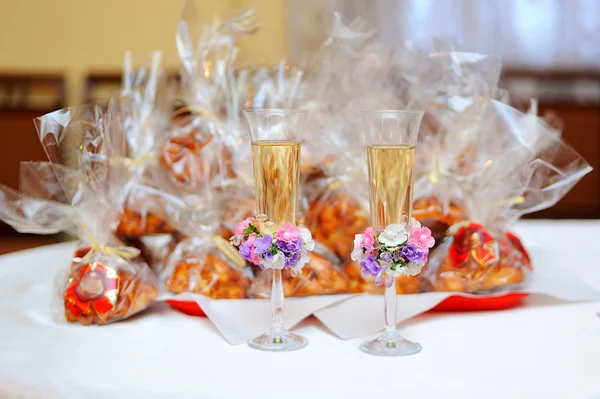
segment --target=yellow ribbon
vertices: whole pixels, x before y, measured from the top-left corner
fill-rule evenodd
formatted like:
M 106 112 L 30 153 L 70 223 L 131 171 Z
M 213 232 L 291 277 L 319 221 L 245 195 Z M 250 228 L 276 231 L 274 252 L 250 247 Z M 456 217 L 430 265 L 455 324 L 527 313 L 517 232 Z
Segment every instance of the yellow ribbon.
M 494 202 L 492 205 L 495 207 L 499 207 L 507 205 L 516 205 L 521 204 L 525 202 L 525 197 L 523 196 L 515 196 L 517 197 L 513 197 L 498 201 Z
M 126 246 L 112 247 L 101 244 L 91 233 L 83 221 L 79 216 L 78 219 L 79 223 L 84 233 L 87 237 L 90 243 L 90 251 L 81 259 L 85 261 L 91 257 L 93 253 L 99 252 L 108 254 L 115 255 L 124 259 L 133 259 L 139 256 L 141 252 L 139 249 L 131 247 Z
M 345 183 L 344 179 L 340 178 L 337 179 L 329 183 L 327 186 L 330 190 L 335 190 L 340 187 Z
M 246 265 L 246 262 L 239 253 L 227 240 L 220 236 L 212 236 L 211 240 L 216 246 L 219 251 L 229 260 L 235 265 L 243 269 Z
M 153 160 L 157 157 L 155 152 L 151 152 L 146 154 L 145 154 L 136 158 L 126 158 L 124 162 L 127 168 L 140 166 L 144 164 L 149 161 Z
M 178 116 L 186 112 L 193 112 L 198 114 L 202 116 L 206 119 L 214 122 L 221 130 L 225 131 L 225 126 L 221 119 L 219 118 L 210 111 L 200 106 L 189 105 L 181 108 L 173 112 L 174 117 Z
M 432 184 L 438 184 L 442 175 L 442 173 L 440 165 L 440 159 L 438 154 L 434 154 L 434 168 L 425 168 L 424 170 L 429 180 Z

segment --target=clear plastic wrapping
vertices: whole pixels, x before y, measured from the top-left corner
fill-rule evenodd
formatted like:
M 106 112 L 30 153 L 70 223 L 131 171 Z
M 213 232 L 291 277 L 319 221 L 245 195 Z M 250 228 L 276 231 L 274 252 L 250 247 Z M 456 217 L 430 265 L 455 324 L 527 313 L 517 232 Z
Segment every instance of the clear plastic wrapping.
M 12 209 L 11 224 L 21 231 L 33 231 L 44 234 L 59 231 L 75 231 L 80 241 L 72 260 L 67 279 L 59 292 L 64 304 L 64 315 L 67 321 L 85 324 L 103 324 L 124 319 L 148 307 L 158 294 L 156 279 L 144 261 L 138 258 L 139 252 L 134 248 L 124 246 L 114 235 L 123 207 L 129 174 L 123 161 L 126 149 L 121 101 L 110 101 L 107 107 L 94 104 L 68 108 L 45 115 L 35 120 L 39 136 L 49 158 L 50 163 L 24 163 L 21 167 L 21 194 L 12 193 L 12 198 L 4 197 L 2 209 Z M 31 203 L 43 206 L 43 212 L 32 212 Z M 19 223 L 15 223 L 15 215 L 21 216 Z
M 121 98 L 123 119 L 127 147 L 124 161 L 130 175 L 129 185 L 133 187 L 128 190 L 129 196 L 126 200 L 122 217 L 116 231 L 120 237 L 127 238 L 159 234 L 168 234 L 173 232 L 165 214 L 157 213 L 156 209 L 162 207 L 156 202 L 161 200 L 161 196 L 166 196 L 170 186 L 164 179 L 158 166 L 160 146 L 167 139 L 173 103 L 173 88 L 169 83 L 162 61 L 162 52 L 155 51 L 150 53 L 150 61 L 145 64 L 135 64 L 131 52 L 126 52 L 123 70 Z M 139 194 L 151 190 L 153 194 L 146 197 Z
M 180 213 L 183 217 L 171 219 L 177 232 L 169 245 L 169 249 L 165 257 L 159 277 L 169 290 L 174 293 L 190 292 L 204 295 L 216 299 L 234 299 L 247 298 L 253 275 L 251 270 L 237 252 L 229 243 L 222 219 L 227 199 L 218 196 L 214 191 L 206 190 L 203 194 L 191 195 L 185 198 Z
M 525 214 L 549 207 L 557 203 L 592 168 L 571 147 L 562 141 L 559 131 L 551 127 L 533 113 L 525 114 L 503 103 L 492 100 L 484 118 L 480 133 L 472 142 L 464 164 L 458 177 L 465 201 L 466 221 L 455 224 L 448 230 L 446 238 L 430 257 L 426 274 L 431 284 L 429 288 L 442 291 L 484 292 L 513 288 L 524 282 L 532 268 L 531 261 L 525 248 L 518 238 L 508 230 L 513 222 Z
M 316 178 L 306 179 L 302 189 L 301 206 L 303 214 L 303 222 L 312 233 L 314 238 L 340 258 L 343 265 L 350 260 L 355 234 L 361 233 L 369 225 L 367 175 L 361 114 L 362 110 L 404 108 L 408 101 L 407 94 L 411 77 L 409 73 L 401 73 L 416 59 L 416 53 L 407 47 L 399 46 L 398 50 L 392 51 L 384 47 L 365 23 L 359 20 L 346 24 L 336 12 L 329 36 L 309 64 L 302 101 L 311 110 L 308 116 L 304 135 L 308 144 L 303 147 L 314 170 L 322 171 Z M 349 287 L 353 285 L 355 293 L 368 289 L 361 276 L 350 273 Z
M 471 146 L 474 139 L 481 134 L 481 125 L 489 103 L 497 96 L 497 85 L 500 74 L 501 62 L 498 57 L 480 54 L 451 51 L 432 52 L 423 62 L 423 66 L 410 89 L 414 105 L 426 111 L 421 129 L 415 183 L 415 200 L 413 206 L 413 216 L 432 231 L 437 244 L 441 242 L 447 228 L 465 218 L 463 193 L 457 178 L 472 152 Z M 438 41 L 437 46 L 443 50 L 452 49 L 449 45 Z
M 251 34 L 256 29 L 253 10 L 247 10 L 223 22 L 216 18 L 212 24 L 206 25 L 199 24 L 197 17 L 202 6 L 199 1 L 188 1 L 177 30 L 177 47 L 182 64 L 181 79 L 183 107 L 177 110 L 170 139 L 161 150 L 160 162 L 170 175 L 171 179 L 174 183 L 196 188 L 209 183 L 218 188 L 235 178 L 233 150 L 244 137 L 241 126 L 241 111 L 249 94 L 247 88 L 248 73 L 244 71 L 237 73 L 234 67 L 237 54 L 236 40 L 241 35 Z
M 170 291 L 176 294 L 184 292 L 190 292 L 204 295 L 216 299 L 238 299 L 247 298 L 252 278 L 252 273 L 243 260 L 237 261 L 228 242 L 219 236 L 205 238 L 197 237 L 188 237 L 177 243 L 167 258 L 166 267 L 163 276 L 165 284 Z
M 312 232 L 314 239 L 321 243 L 342 260 L 348 261 L 354 246 L 354 235 L 363 231 L 369 224 L 369 217 L 368 212 L 350 191 L 344 187 L 342 182 L 331 179 L 321 179 L 304 188 L 308 193 L 308 208 L 303 219 L 304 224 Z

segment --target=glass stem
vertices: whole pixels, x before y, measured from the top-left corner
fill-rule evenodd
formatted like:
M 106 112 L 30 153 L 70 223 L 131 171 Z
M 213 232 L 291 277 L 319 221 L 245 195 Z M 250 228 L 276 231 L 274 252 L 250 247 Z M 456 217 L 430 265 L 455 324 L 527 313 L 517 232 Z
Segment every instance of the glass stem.
M 272 326 L 272 333 L 275 335 L 280 334 L 283 330 L 283 308 L 284 294 L 282 282 L 282 273 L 281 269 L 273 269 L 272 273 L 273 273 L 271 296 Z
M 388 288 L 387 284 L 385 288 L 384 299 L 384 307 L 386 327 L 385 331 L 386 335 L 395 335 L 396 331 L 397 309 L 397 297 L 396 288 L 395 277 L 392 277 L 392 284 Z

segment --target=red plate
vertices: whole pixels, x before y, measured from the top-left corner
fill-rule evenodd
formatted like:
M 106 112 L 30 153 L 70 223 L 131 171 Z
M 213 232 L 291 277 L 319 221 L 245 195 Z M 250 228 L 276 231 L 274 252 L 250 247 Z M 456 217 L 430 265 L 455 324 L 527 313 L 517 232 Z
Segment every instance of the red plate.
M 196 302 L 186 301 L 171 300 L 167 300 L 167 302 L 171 307 L 184 313 L 193 316 L 206 317 L 206 315 L 199 306 Z
M 518 305 L 522 300 L 530 294 L 527 293 L 506 293 L 508 294 L 494 296 L 468 297 L 458 295 L 450 296 L 444 300 L 431 310 L 454 311 L 492 310 L 498 310 L 511 308 Z
M 530 294 L 526 293 L 508 293 L 503 295 L 484 297 L 468 297 L 456 295 L 448 297 L 432 309 L 439 311 L 465 311 L 488 310 L 498 310 L 511 308 L 518 305 L 522 300 Z M 206 315 L 196 302 L 172 300 L 166 300 L 171 307 L 184 313 L 193 316 L 206 317 Z

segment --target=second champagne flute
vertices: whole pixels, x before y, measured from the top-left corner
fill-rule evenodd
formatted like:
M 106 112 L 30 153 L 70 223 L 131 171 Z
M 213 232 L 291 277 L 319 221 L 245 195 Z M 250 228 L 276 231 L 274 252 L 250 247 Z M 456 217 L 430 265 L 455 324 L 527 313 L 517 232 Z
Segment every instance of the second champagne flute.
M 403 356 L 417 353 L 421 350 L 421 346 L 402 337 L 396 329 L 397 299 L 395 277 L 402 275 L 414 276 L 420 272 L 426 261 L 431 241 L 426 229 L 422 229 L 411 217 L 416 156 L 416 143 L 423 112 L 415 112 L 395 110 L 378 110 L 363 112 L 366 128 L 370 213 L 372 226 L 356 239 L 352 258 L 360 263 L 365 273 L 376 277 L 376 283 L 381 284 L 385 282 L 384 309 L 386 328 L 381 336 L 373 340 L 362 343 L 360 349 L 366 353 L 383 356 Z

